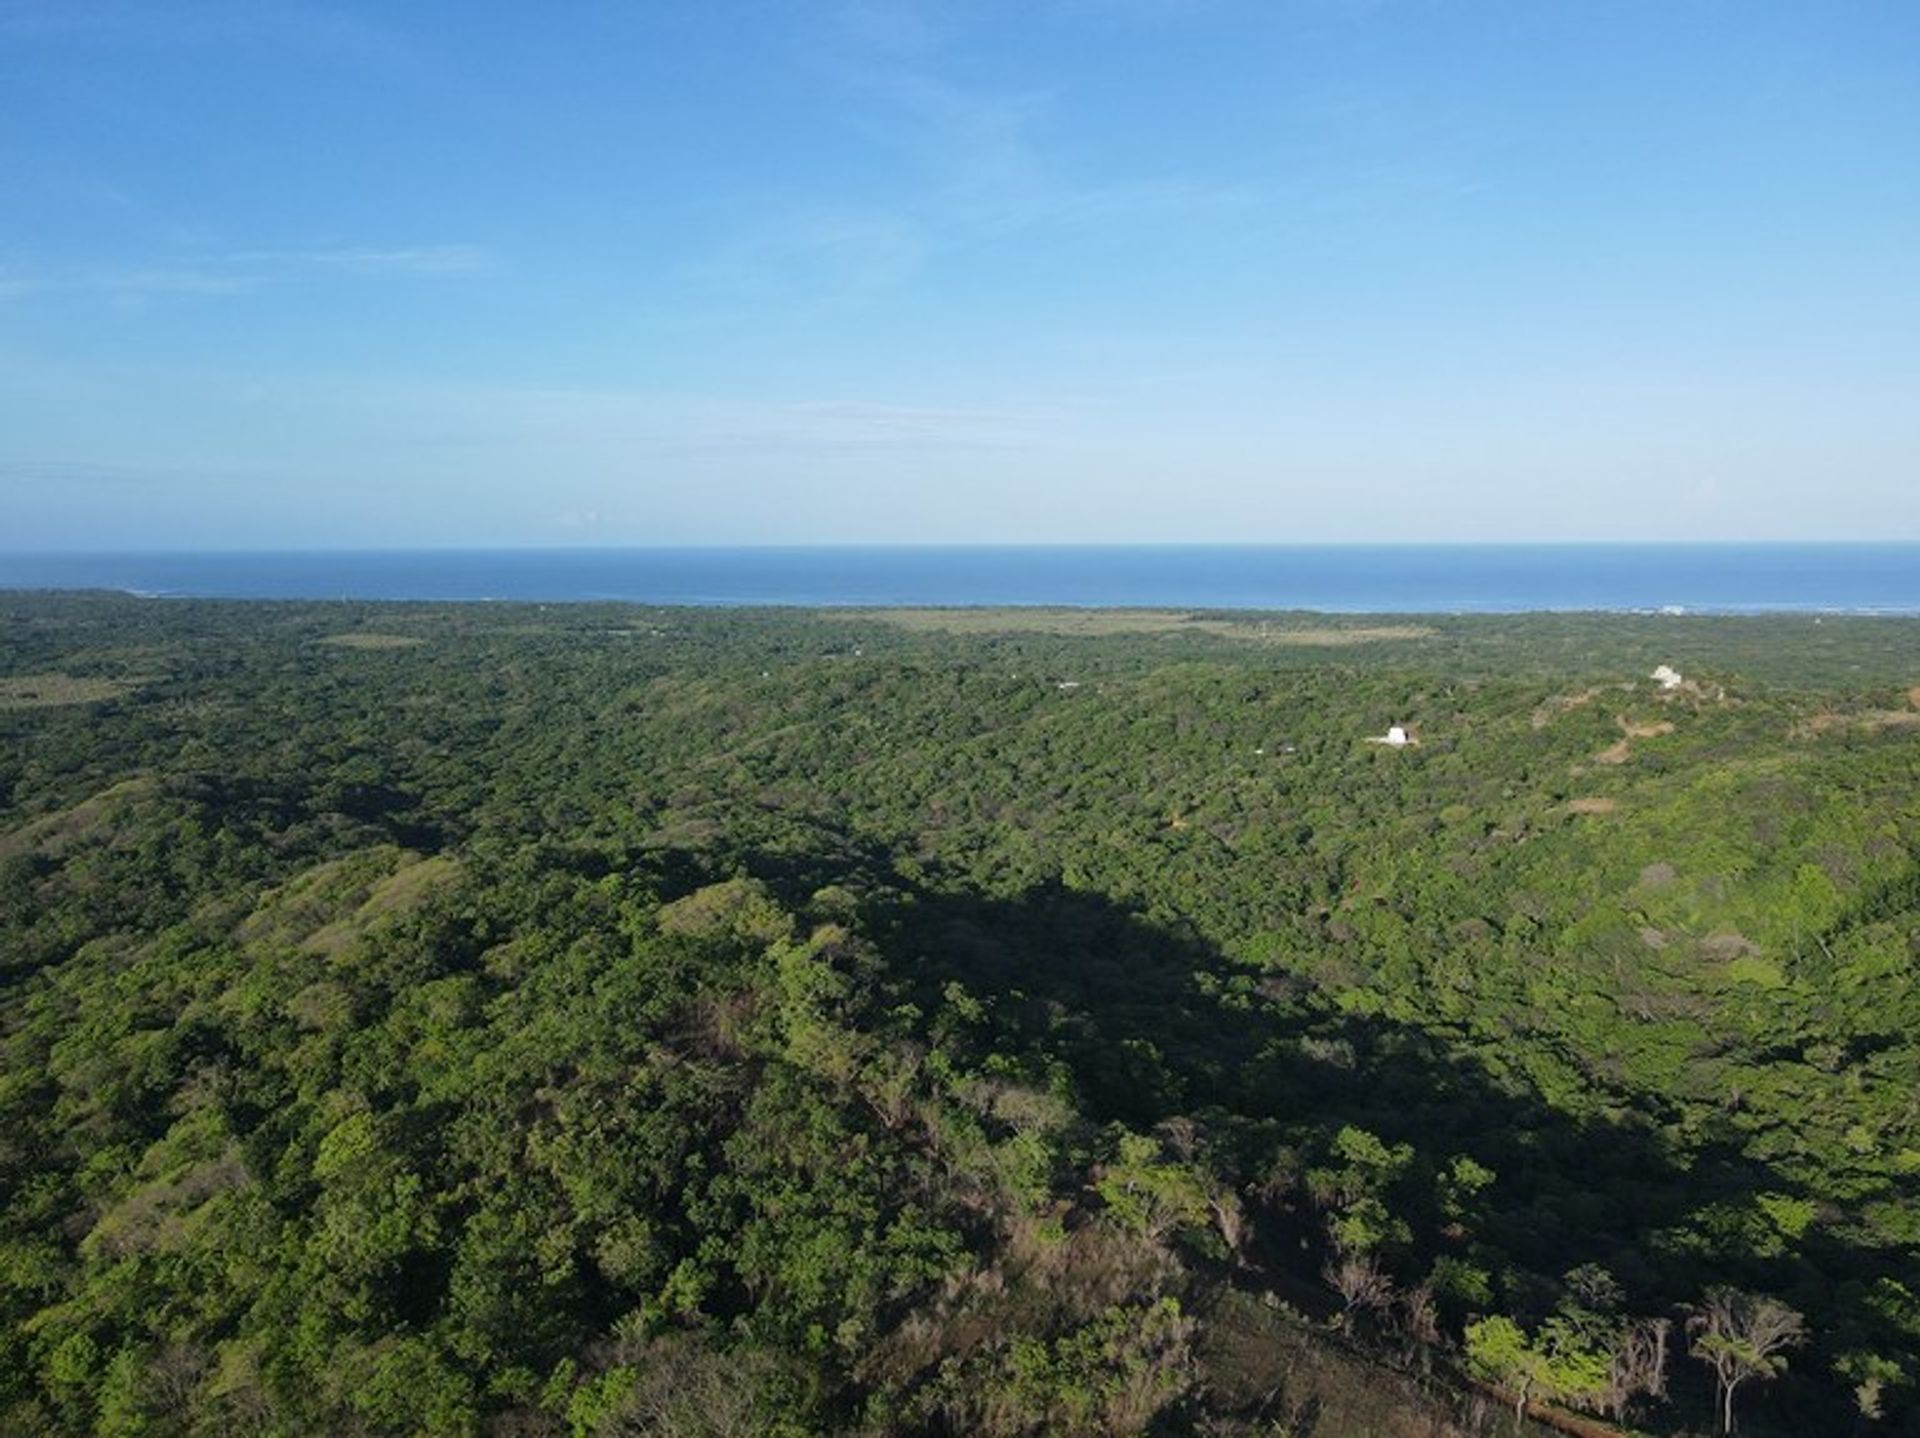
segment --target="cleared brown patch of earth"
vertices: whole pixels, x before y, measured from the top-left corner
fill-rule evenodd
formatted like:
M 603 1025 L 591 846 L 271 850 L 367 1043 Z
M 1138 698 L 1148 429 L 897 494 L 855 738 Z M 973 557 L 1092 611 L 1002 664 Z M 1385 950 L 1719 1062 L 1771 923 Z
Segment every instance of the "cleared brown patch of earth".
M 335 647 L 353 650 L 374 651 L 405 649 L 422 645 L 425 641 L 419 637 L 367 632 L 351 632 L 326 637 L 317 642 Z
M 1662 736 L 1674 732 L 1675 726 L 1671 721 L 1663 720 L 1647 722 L 1637 722 L 1629 720 L 1623 716 L 1617 721 L 1626 735 L 1632 738 L 1649 738 Z
M 91 703 L 122 697 L 136 688 L 136 681 L 77 676 L 51 672 L 0 678 L 0 709 L 27 709 Z
M 1655 862 L 1644 867 L 1640 872 L 1638 881 L 1641 886 L 1649 888 L 1663 888 L 1673 883 L 1677 876 L 1673 866 L 1665 862 Z
M 1600 815 L 1614 813 L 1618 808 L 1618 800 L 1606 797 L 1593 796 L 1578 798 L 1568 801 L 1565 807 L 1568 812 L 1577 815 Z
M 1607 765 L 1619 765 L 1628 762 L 1632 755 L 1631 740 L 1659 737 L 1674 732 L 1674 723 L 1665 720 L 1649 721 L 1634 721 L 1623 715 L 1615 718 L 1625 737 L 1593 756 L 1594 762 Z
M 1295 1312 L 1263 1306 L 1246 1293 L 1225 1290 L 1195 1297 L 1194 1307 L 1205 1316 L 1194 1352 L 1202 1386 L 1228 1406 L 1260 1414 L 1260 1421 L 1220 1432 L 1368 1435 L 1373 1438 L 1548 1438 L 1554 1433 L 1570 1431 L 1537 1404 L 1524 1420 L 1516 1420 L 1512 1398 L 1479 1388 L 1452 1389 L 1374 1364 Z M 1313 1303 L 1319 1295 L 1287 1294 L 1288 1302 Z M 1606 1438 L 1622 1438 L 1620 1430 L 1600 1428 Z

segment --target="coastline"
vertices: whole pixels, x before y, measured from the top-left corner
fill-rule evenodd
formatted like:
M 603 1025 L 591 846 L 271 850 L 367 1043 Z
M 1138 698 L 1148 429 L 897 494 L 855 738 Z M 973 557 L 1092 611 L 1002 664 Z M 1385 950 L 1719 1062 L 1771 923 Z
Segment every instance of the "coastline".
M 464 602 L 614 603 L 731 608 L 1135 610 L 1409 616 L 1543 613 L 1671 616 L 1796 614 L 1855 617 L 1920 615 L 1920 543 L 1815 544 L 1052 546 L 898 546 L 581 549 L 481 549 L 0 554 L 0 591 L 97 590 L 148 598 Z

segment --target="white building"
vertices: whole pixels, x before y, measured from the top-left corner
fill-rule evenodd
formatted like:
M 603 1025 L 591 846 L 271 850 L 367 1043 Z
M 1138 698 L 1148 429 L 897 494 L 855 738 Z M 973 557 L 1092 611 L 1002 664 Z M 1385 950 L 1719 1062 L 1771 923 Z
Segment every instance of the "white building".
M 1676 690 L 1684 683 L 1683 676 L 1669 665 L 1663 663 L 1657 666 L 1652 672 L 1650 677 L 1656 681 L 1663 690 Z

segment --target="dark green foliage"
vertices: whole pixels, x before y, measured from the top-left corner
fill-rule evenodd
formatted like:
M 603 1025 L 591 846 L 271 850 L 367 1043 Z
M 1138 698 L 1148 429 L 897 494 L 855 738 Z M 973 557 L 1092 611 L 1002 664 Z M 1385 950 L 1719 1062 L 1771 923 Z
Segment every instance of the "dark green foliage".
M 1037 1433 L 1389 1431 L 1355 1364 L 1394 1365 L 1404 1423 L 1506 1428 L 1460 1374 L 1677 1433 L 1712 1421 L 1713 1387 L 1676 1338 L 1666 1393 L 1632 1366 L 1711 1291 L 1769 1295 L 1805 1317 L 1809 1342 L 1739 1399 L 1743 1432 L 1901 1431 L 1920 1368 L 1920 695 L 1920 625 L 1899 621 L 1528 618 L 1434 621 L 1431 633 L 1287 647 L 1214 624 L 1134 636 L 913 632 L 878 616 L 512 607 L 150 604 L 95 595 L 0 599 L 0 673 L 98 679 L 77 704 L 0 711 L 0 1430 L 81 1433 Z M 1662 660 L 1705 678 L 1663 695 L 1639 677 Z M 1363 738 L 1411 722 L 1421 744 L 1396 753 Z M 327 643 L 358 631 L 424 642 Z

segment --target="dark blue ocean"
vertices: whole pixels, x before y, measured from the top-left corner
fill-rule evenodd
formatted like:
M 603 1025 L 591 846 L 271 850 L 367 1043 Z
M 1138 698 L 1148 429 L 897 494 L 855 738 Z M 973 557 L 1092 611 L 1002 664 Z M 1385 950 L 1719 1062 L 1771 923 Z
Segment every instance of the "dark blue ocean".
M 1920 543 L 1903 544 L 1128 546 L 710 548 L 0 555 L 0 588 L 110 589 L 151 596 L 445 600 L 629 601 L 697 605 L 1074 605 L 1454 613 L 1546 610 L 1920 613 Z

